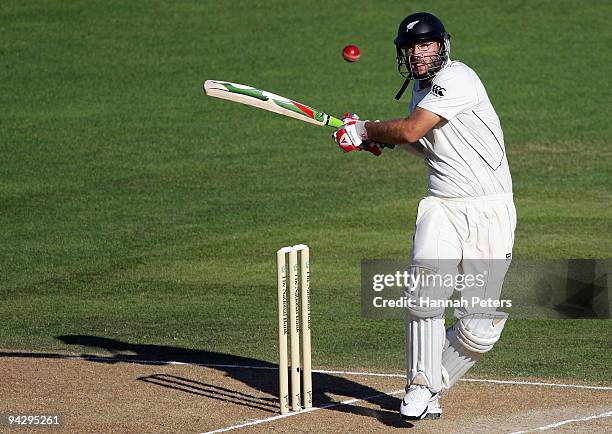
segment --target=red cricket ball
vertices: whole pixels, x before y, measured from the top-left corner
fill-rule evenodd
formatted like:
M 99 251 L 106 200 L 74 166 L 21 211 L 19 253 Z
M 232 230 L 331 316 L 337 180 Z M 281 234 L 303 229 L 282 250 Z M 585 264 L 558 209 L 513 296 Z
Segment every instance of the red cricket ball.
M 343 57 L 346 61 L 351 62 L 355 62 L 359 60 L 360 56 L 360 52 L 359 48 L 355 45 L 350 44 L 350 45 L 345 46 L 343 50 Z

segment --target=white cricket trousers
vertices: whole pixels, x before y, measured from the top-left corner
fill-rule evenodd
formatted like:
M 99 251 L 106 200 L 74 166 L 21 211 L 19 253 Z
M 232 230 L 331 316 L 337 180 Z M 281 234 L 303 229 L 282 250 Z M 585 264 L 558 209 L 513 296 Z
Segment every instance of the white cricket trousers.
M 496 299 L 500 298 L 503 280 L 511 261 L 516 223 L 516 213 L 512 194 L 499 195 L 470 198 L 441 198 L 430 196 L 420 200 L 417 214 L 412 256 L 413 264 L 425 266 L 446 273 L 478 276 L 483 274 L 487 276 L 487 285 L 473 285 L 462 290 L 462 296 L 467 298 Z M 459 318 L 465 315 L 483 311 L 478 307 L 457 308 L 454 315 Z

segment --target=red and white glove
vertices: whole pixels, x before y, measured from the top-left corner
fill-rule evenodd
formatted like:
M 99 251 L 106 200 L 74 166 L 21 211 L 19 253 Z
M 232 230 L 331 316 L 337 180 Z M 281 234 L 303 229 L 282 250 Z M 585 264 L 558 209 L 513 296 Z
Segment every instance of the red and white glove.
M 363 141 L 367 140 L 367 132 L 365 128 L 365 121 L 361 121 L 357 115 L 353 113 L 346 113 L 342 119 L 344 125 L 338 128 L 333 134 L 333 138 L 335 142 L 345 153 L 357 150 L 361 151 Z
M 384 144 L 378 142 L 367 140 L 365 140 L 362 144 L 362 148 L 367 151 L 375 155 L 376 156 L 380 156 L 385 146 Z

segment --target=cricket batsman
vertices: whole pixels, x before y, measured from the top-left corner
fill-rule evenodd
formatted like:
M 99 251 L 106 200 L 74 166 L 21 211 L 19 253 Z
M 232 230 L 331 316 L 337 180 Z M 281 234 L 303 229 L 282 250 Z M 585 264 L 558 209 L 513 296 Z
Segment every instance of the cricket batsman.
M 395 41 L 398 70 L 406 79 L 397 99 L 413 79 L 412 96 L 407 117 L 388 121 L 362 121 L 355 115 L 347 114 L 343 120 L 344 124 L 333 133 L 334 141 L 345 152 L 366 150 L 380 156 L 385 144 L 394 144 L 421 157 L 428 168 L 428 196 L 421 200 L 418 207 L 412 254 L 413 268 L 430 273 L 450 273 L 455 276 L 471 274 L 485 276 L 484 284 L 463 289 L 460 296 L 468 300 L 496 300 L 500 297 L 503 280 L 511 260 L 516 220 L 511 178 L 500 121 L 478 76 L 468 65 L 450 59 L 450 35 L 437 17 L 428 13 L 413 13 L 401 21 Z M 448 299 L 458 287 L 452 287 L 420 284 L 406 289 L 406 296 L 414 300 L 406 309 L 407 386 L 400 408 L 401 417 L 411 420 L 440 418 L 442 411 L 439 400 L 440 394 L 453 386 L 500 338 L 508 314 L 496 310 L 497 306 L 475 303 L 456 308 L 454 312 L 454 324 L 445 331 L 444 308 L 425 302 L 430 295 Z

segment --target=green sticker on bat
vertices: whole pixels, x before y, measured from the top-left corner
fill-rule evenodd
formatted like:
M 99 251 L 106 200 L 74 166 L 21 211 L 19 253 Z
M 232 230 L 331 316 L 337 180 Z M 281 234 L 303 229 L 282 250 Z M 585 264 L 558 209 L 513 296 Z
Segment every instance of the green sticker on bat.
M 274 103 L 281 107 L 292 111 L 302 115 L 307 116 L 307 114 L 305 113 L 297 107 L 291 102 L 287 102 L 276 100 L 272 100 Z
M 267 96 L 263 95 L 263 91 L 258 89 L 250 88 L 252 89 L 246 89 L 235 87 L 230 83 L 224 82 L 220 84 L 223 84 L 231 93 L 236 93 L 248 96 L 264 101 L 268 101 L 269 99 Z

